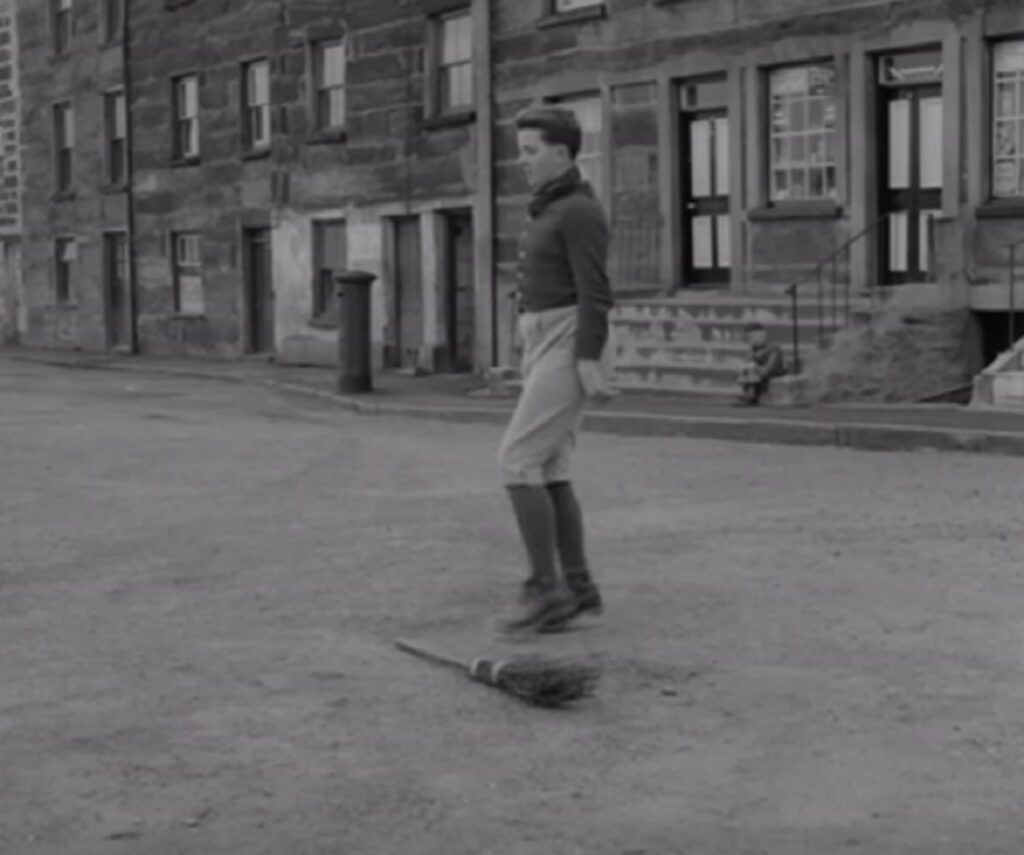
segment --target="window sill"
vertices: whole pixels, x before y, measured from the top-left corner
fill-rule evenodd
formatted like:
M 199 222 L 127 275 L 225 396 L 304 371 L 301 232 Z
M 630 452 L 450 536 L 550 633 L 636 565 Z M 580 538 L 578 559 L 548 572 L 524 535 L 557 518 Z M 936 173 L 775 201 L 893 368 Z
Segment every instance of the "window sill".
M 173 168 L 181 168 L 195 166 L 200 164 L 201 160 L 199 156 L 192 156 L 188 157 L 177 157 L 172 159 L 170 165 Z
M 243 151 L 240 156 L 243 161 L 249 161 L 265 159 L 269 157 L 271 153 L 271 148 L 268 146 L 255 149 L 248 149 Z
M 67 302 L 58 302 L 56 307 L 60 310 L 73 311 L 78 309 L 78 303 L 74 301 Z
M 308 325 L 312 328 L 322 330 L 337 330 L 339 326 L 338 320 L 334 318 L 323 316 L 319 317 L 313 317 L 308 321 Z
M 56 202 L 64 202 L 76 200 L 76 191 L 72 190 L 68 190 L 66 191 L 62 191 L 56 192 L 51 195 L 51 201 Z
M 104 184 L 100 189 L 101 194 L 110 195 L 117 194 L 126 192 L 128 190 L 128 186 L 127 182 L 119 182 L 114 184 Z
M 344 144 L 348 138 L 347 131 L 342 128 L 335 128 L 333 129 L 326 129 L 316 132 L 306 139 L 306 144 L 309 145 Z
M 457 10 L 468 9 L 471 4 L 470 0 L 425 0 L 424 5 L 424 11 L 429 16 L 438 15 Z
M 169 316 L 171 320 L 190 321 L 205 320 L 205 314 L 191 314 L 175 313 Z
M 809 201 L 803 202 L 776 203 L 752 209 L 748 213 L 748 218 L 752 221 L 804 220 L 813 219 L 837 219 L 843 211 L 837 203 L 830 201 Z
M 472 109 L 461 109 L 439 114 L 423 121 L 423 128 L 427 130 L 431 130 L 468 125 L 476 122 L 476 112 Z
M 975 214 L 977 219 L 981 220 L 994 219 L 1024 219 L 1024 198 L 1018 199 L 993 199 L 977 208 Z
M 564 12 L 547 14 L 538 21 L 537 26 L 540 30 L 559 26 L 585 22 L 602 19 L 607 16 L 607 4 L 602 4 Z

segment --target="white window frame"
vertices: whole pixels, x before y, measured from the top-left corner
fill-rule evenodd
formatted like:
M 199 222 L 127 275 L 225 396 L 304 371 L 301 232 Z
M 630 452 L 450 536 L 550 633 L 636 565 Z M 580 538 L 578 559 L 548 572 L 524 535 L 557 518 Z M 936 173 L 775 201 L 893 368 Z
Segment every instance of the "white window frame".
M 442 114 L 455 113 L 472 110 L 475 102 L 473 63 L 473 25 L 471 8 L 467 6 L 439 15 L 435 20 L 436 94 L 437 113 Z M 455 90 L 465 90 L 460 100 L 455 100 L 451 95 Z M 456 76 L 462 79 L 456 84 L 453 80 Z
M 1024 118 L 1024 40 L 1007 40 L 993 43 L 991 53 L 991 80 L 992 90 L 991 113 L 991 159 L 990 163 L 991 197 L 996 198 L 1019 198 L 1024 196 Z M 1015 49 L 1019 54 L 1014 68 L 999 69 L 1001 56 Z
M 601 7 L 605 5 L 606 0 L 553 0 L 552 5 L 552 9 L 555 14 L 562 14 L 588 8 Z
M 333 274 L 345 268 L 348 262 L 348 246 L 347 221 L 342 218 L 326 218 L 313 220 L 313 259 L 314 265 L 313 274 L 312 317 L 316 320 L 337 320 L 338 308 L 338 297 L 334 290 Z M 326 264 L 325 245 L 325 229 L 340 228 L 342 245 L 340 252 L 343 256 L 340 267 Z M 329 283 L 324 284 L 329 274 L 331 278 Z
M 56 193 L 63 194 L 73 191 L 75 184 L 75 115 L 72 101 L 58 103 L 54 107 L 54 140 L 55 162 L 54 184 Z
M 312 46 L 313 66 L 313 87 L 314 99 L 313 103 L 314 123 L 317 131 L 339 131 L 345 129 L 347 114 L 347 89 L 348 41 L 345 36 L 315 41 Z M 340 57 L 340 62 L 328 63 L 328 56 Z
M 830 60 L 769 69 L 766 76 L 767 108 L 767 149 L 768 197 L 771 203 L 834 201 L 838 198 L 839 96 L 836 65 Z M 802 72 L 809 78 L 816 72 L 829 72 L 831 79 L 828 92 L 818 93 L 810 82 L 802 91 L 780 92 L 775 84 L 784 74 L 795 78 Z M 815 183 L 821 189 L 815 192 Z M 820 122 L 815 114 L 820 114 Z
M 55 299 L 58 305 L 73 305 L 75 296 L 74 289 L 73 263 L 77 260 L 77 239 L 69 236 L 61 236 L 54 239 L 54 289 Z
M 52 34 L 52 46 L 54 54 L 58 56 L 64 56 L 70 52 L 73 35 L 73 0 L 50 0 Z
M 199 95 L 199 74 L 191 73 L 175 77 L 172 81 L 172 92 L 174 127 L 174 159 L 179 160 L 197 159 L 200 154 Z
M 269 148 L 271 141 L 270 113 L 271 101 L 270 93 L 271 83 L 270 62 L 265 58 L 243 63 L 242 70 L 243 109 L 243 142 L 247 151 L 260 151 Z M 260 72 L 264 75 L 262 81 L 253 77 Z
M 123 35 L 125 4 L 129 0 L 101 0 L 102 7 L 101 11 L 102 19 L 101 33 L 104 43 L 113 43 L 121 40 Z
M 175 315 L 185 317 L 202 317 L 205 313 L 205 296 L 203 292 L 203 286 L 200 233 L 195 231 L 182 231 L 172 233 L 172 260 L 174 311 Z M 195 280 L 195 293 L 190 294 L 191 301 L 186 305 L 183 283 L 190 279 Z
M 127 152 L 127 111 L 126 94 L 123 89 L 114 89 L 104 93 L 105 159 L 106 182 L 112 186 L 120 186 L 126 183 L 128 159 Z M 121 143 L 120 154 L 116 149 L 117 142 Z M 120 175 L 115 174 L 115 169 L 119 165 Z

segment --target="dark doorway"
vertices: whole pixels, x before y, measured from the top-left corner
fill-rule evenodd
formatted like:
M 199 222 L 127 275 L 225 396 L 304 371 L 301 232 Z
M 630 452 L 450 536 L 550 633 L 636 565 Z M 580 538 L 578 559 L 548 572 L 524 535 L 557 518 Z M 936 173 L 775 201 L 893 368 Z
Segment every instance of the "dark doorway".
M 415 368 L 420 363 L 420 351 L 423 344 L 423 302 L 422 298 L 420 222 L 418 216 L 396 217 L 393 222 L 393 257 L 392 261 L 393 279 L 390 304 L 391 330 L 387 362 L 390 368 Z
M 127 246 L 127 238 L 125 232 L 109 232 L 103 235 L 103 258 L 105 307 L 107 323 L 108 348 L 118 351 L 127 351 L 131 349 L 132 309 L 129 288 Z
M 459 212 L 446 215 L 446 260 L 444 297 L 445 301 L 445 326 L 448 370 L 458 372 L 467 372 L 473 370 L 475 335 L 474 254 L 474 239 L 472 215 L 468 212 Z
M 881 232 L 880 255 L 882 281 L 887 284 L 926 282 L 932 277 L 933 242 L 932 219 L 942 211 L 943 156 L 944 142 L 941 50 L 884 56 L 880 61 L 880 175 L 880 215 L 888 218 Z
M 689 285 L 723 285 L 730 281 L 731 257 L 729 126 L 726 79 L 722 77 L 689 82 L 680 87 L 680 151 L 685 259 L 685 282 Z
M 274 299 L 272 279 L 270 230 L 265 228 L 245 229 L 244 238 L 247 317 L 247 351 L 256 354 L 271 353 L 274 348 Z

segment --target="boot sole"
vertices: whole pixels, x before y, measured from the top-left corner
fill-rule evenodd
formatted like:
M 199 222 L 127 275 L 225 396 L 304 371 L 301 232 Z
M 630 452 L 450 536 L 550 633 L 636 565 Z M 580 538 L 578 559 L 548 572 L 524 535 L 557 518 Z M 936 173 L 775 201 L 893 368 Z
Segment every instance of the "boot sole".
M 540 611 L 530 619 L 503 624 L 501 628 L 502 632 L 510 634 L 537 631 L 540 626 L 555 622 L 564 622 L 573 613 L 575 606 L 570 601 L 561 603 L 554 603 L 545 609 Z
M 567 630 L 574 620 L 587 614 L 599 615 L 604 611 L 601 603 L 584 605 L 577 604 L 564 615 L 557 615 L 549 617 L 536 624 L 535 631 L 540 634 L 553 634 L 562 632 Z

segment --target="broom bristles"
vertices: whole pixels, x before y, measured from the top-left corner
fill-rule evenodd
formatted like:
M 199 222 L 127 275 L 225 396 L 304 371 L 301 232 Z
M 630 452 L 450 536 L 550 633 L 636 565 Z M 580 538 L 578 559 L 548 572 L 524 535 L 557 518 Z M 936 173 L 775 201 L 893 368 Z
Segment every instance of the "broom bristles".
M 473 679 L 495 687 L 535 705 L 546 707 L 558 707 L 593 695 L 600 673 L 596 667 L 577 662 L 551 660 L 540 657 L 523 657 L 506 661 L 483 659 L 474 659 L 469 668 L 469 674 Z

